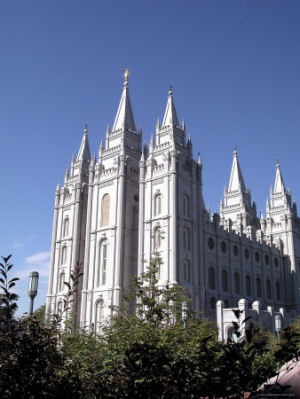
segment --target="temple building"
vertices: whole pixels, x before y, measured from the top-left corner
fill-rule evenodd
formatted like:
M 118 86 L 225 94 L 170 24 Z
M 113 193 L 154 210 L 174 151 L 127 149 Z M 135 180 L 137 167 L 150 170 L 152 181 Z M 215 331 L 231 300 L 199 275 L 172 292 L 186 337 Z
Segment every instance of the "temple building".
M 179 284 L 185 287 L 186 295 L 191 298 L 191 306 L 204 317 L 216 319 L 216 301 L 223 300 L 225 307 L 234 307 L 242 297 L 250 303 L 259 300 L 264 307 L 270 306 L 277 310 L 281 307 L 295 315 L 299 314 L 300 306 L 299 292 L 300 286 L 300 219 L 297 215 L 297 207 L 284 183 L 279 162 L 276 166 L 274 186 L 266 203 L 266 216 L 257 214 L 256 205 L 245 185 L 236 148 L 234 152 L 229 184 L 220 203 L 220 212 L 211 215 L 206 208 L 202 192 L 202 163 L 199 155 L 194 160 L 191 136 L 186 137 L 185 122 L 179 123 L 172 92 L 170 87 L 163 122 L 157 121 L 155 136 L 151 136 L 149 146 L 143 145 L 141 129 L 136 128 L 128 89 L 128 71 L 126 71 L 122 95 L 112 128 L 107 127 L 104 143 L 101 139 L 97 158 L 90 155 L 87 126 L 84 131 L 77 157 L 73 156 L 70 167 L 66 170 L 63 187 L 56 187 L 52 239 L 50 271 L 46 310 L 50 314 L 56 312 L 61 305 L 65 289 L 64 281 L 70 281 L 70 272 L 80 262 L 82 266 L 83 275 L 80 280 L 75 306 L 76 326 L 88 327 L 93 325 L 98 332 L 104 320 L 111 315 L 113 305 L 120 306 L 122 299 L 122 293 L 130 288 L 133 275 L 141 274 L 156 250 L 163 260 L 159 272 L 159 285 Z

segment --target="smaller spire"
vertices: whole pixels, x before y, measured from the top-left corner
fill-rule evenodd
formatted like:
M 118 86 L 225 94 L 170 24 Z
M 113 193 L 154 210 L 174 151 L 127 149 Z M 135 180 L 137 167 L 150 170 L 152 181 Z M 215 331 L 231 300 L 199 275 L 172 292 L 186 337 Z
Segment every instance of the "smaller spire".
M 157 118 L 156 129 L 159 130 L 160 128 L 160 118 L 159 117 Z
M 66 170 L 65 174 L 65 178 L 68 178 L 69 176 L 69 167 L 67 167 Z
M 88 137 L 87 132 L 88 132 L 87 125 L 86 123 L 84 130 L 84 133 L 82 139 L 79 151 L 77 157 L 77 161 L 89 160 L 90 158 L 90 153 L 88 141 Z
M 162 127 L 173 126 L 177 126 L 179 125 L 176 111 L 173 98 L 173 89 L 171 84 L 168 93 L 168 98 L 164 116 L 162 124 L 161 128 Z
M 60 189 L 60 184 L 59 180 L 56 187 L 56 191 L 59 191 Z
M 71 161 L 73 164 L 75 161 L 75 153 L 73 153 Z
M 228 192 L 230 192 L 238 190 L 245 192 L 246 192 L 245 186 L 243 178 L 238 159 L 237 150 L 235 145 L 233 153 L 233 160 L 230 178 L 228 190 Z
M 185 130 L 185 121 L 186 120 L 182 119 L 181 128 L 183 130 Z
M 276 173 L 274 187 L 273 193 L 275 194 L 278 193 L 285 193 L 285 187 L 281 173 L 279 161 L 278 157 L 277 156 L 276 167 Z
M 142 150 L 142 152 L 140 162 L 144 162 L 145 161 L 145 157 L 144 150 Z
M 197 163 L 199 166 L 202 166 L 202 160 L 201 162 L 200 152 L 198 152 Z
M 110 124 L 109 123 L 106 130 L 106 134 L 109 134 L 111 132 L 110 128 Z

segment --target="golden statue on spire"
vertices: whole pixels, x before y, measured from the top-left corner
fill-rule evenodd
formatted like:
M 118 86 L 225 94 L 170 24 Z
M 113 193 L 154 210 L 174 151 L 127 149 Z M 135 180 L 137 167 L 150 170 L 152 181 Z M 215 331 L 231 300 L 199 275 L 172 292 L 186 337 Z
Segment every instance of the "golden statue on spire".
M 125 79 L 124 84 L 128 84 L 128 80 L 130 73 L 129 69 L 127 68 L 125 69 L 124 70 L 124 77 Z

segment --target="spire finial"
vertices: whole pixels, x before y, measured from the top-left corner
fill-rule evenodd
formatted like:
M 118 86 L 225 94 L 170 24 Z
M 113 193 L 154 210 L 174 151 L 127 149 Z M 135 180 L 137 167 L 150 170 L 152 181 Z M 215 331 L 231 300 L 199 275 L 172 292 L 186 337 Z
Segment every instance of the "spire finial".
M 171 82 L 169 85 L 169 91 L 168 92 L 169 96 L 172 96 L 173 94 L 173 87 Z
M 237 146 L 235 143 L 234 148 L 234 155 L 237 155 Z
M 124 86 L 127 86 L 128 84 L 128 83 L 130 72 L 128 68 L 125 68 L 124 71 Z
M 280 165 L 279 161 L 279 157 L 277 154 L 276 159 L 276 166 L 279 167 Z
M 88 125 L 89 124 L 85 123 L 84 133 L 86 134 L 88 131 Z

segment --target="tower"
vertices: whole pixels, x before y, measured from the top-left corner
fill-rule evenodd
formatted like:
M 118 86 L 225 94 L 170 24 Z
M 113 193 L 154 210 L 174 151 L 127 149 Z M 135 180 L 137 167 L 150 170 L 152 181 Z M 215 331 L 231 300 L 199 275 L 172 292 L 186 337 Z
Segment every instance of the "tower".
M 285 188 L 284 181 L 281 172 L 279 161 L 277 161 L 274 188 L 270 187 L 270 197 L 266 203 L 266 218 L 262 227 L 265 234 L 280 245 L 283 254 L 283 258 L 285 274 L 285 280 L 286 290 L 288 295 L 287 299 L 287 303 L 290 308 L 295 308 L 299 313 L 300 307 L 299 293 L 300 283 L 299 277 L 300 263 L 300 228 L 299 219 L 297 215 L 296 201 L 292 204 L 291 194 L 290 190 Z
M 251 194 L 249 188 L 247 191 L 245 186 L 244 181 L 239 163 L 236 147 L 233 153 L 233 159 L 228 189 L 225 186 L 224 191 L 224 202 L 220 201 L 220 216 L 222 225 L 226 225 L 226 221 L 231 223 L 236 232 L 246 232 L 246 227 L 251 226 L 256 229 L 257 227 L 256 206 L 254 202 L 251 205 Z
M 179 127 L 178 119 L 173 97 L 173 90 L 170 88 L 162 124 L 158 120 L 156 128 L 155 141 L 152 133 L 150 141 L 148 156 L 143 152 L 140 162 L 140 195 L 138 274 L 143 272 L 145 263 L 149 263 L 155 252 L 159 254 L 162 260 L 159 273 L 159 284 L 180 284 L 186 287 L 187 294 L 194 297 L 193 305 L 198 311 L 200 307 L 200 278 L 202 263 L 202 233 L 201 235 L 203 201 L 202 196 L 201 178 L 202 166 L 201 161 L 197 162 L 192 158 L 192 143 L 190 137 L 186 141 L 186 133 L 184 121 Z
M 64 181 L 64 185 L 60 188 L 58 183 L 55 194 L 55 201 L 53 227 L 51 250 L 50 269 L 48 292 L 46 306 L 46 314 L 55 313 L 58 309 L 62 307 L 63 296 L 65 292 L 65 281 L 70 283 L 70 274 L 77 264 L 83 262 L 84 258 L 85 237 L 88 189 L 88 173 L 90 162 L 90 153 L 88 141 L 88 130 L 86 125 L 76 160 L 74 155 L 71 162 L 71 167 L 66 170 Z M 80 313 L 82 280 L 79 280 L 78 293 L 74 300 L 74 315 L 76 315 L 74 322 L 78 326 Z
M 132 277 L 137 271 L 137 263 L 138 217 L 139 207 L 138 198 L 139 162 L 141 155 L 141 146 L 142 132 L 136 130 L 129 94 L 128 81 L 129 73 L 126 69 L 122 95 L 112 129 L 107 128 L 105 146 L 100 142 L 98 161 L 91 162 L 89 170 L 88 191 L 87 220 L 81 312 L 81 324 L 86 327 L 95 324 L 96 331 L 100 330 L 102 321 L 111 315 L 112 307 L 120 305 L 122 292 L 129 289 Z

